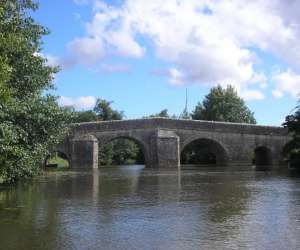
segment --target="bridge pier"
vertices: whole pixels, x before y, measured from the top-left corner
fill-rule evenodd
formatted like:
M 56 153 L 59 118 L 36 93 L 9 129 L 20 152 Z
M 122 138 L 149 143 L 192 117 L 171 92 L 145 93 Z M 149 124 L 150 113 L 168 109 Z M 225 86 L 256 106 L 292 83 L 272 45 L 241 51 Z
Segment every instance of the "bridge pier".
M 75 138 L 71 140 L 71 158 L 70 160 L 71 164 L 71 168 L 76 169 L 85 169 L 98 168 L 98 141 L 94 136 L 90 135 L 86 135 L 78 138 Z
M 180 165 L 180 161 L 179 140 L 179 136 L 174 133 L 173 131 L 163 130 L 160 129 L 154 132 L 156 133 L 151 137 L 150 150 L 150 154 L 151 156 L 149 161 L 148 164 L 149 167 L 162 168 L 170 167 L 171 168 L 178 168 Z

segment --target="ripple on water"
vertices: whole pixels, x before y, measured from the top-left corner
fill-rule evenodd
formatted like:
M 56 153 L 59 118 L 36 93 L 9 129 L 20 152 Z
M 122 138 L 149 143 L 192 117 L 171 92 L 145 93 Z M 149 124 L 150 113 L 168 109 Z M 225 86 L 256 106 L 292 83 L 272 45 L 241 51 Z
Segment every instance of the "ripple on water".
M 141 166 L 127 167 L 105 168 L 92 171 L 51 172 L 29 183 L 22 183 L 12 188 L 1 188 L 0 193 L 0 249 L 144 249 L 281 249 L 300 249 L 300 178 L 284 174 L 244 171 L 225 171 L 221 169 L 187 169 L 182 171 L 145 169 Z

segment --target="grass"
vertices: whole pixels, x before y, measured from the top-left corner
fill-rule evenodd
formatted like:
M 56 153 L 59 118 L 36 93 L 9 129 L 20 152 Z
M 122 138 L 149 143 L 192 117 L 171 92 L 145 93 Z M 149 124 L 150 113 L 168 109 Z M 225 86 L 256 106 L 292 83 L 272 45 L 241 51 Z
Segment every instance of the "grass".
M 68 161 L 64 159 L 57 156 L 53 156 L 55 157 L 52 157 L 48 160 L 47 164 L 57 164 L 58 168 L 68 168 L 69 166 L 69 165 Z

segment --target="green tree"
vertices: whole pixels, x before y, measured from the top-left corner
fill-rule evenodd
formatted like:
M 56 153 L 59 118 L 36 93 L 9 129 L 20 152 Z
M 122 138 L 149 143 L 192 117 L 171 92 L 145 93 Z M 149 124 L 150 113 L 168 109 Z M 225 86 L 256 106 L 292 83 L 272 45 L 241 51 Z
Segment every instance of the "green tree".
M 97 99 L 96 104 L 94 108 L 94 112 L 96 113 L 98 120 L 106 121 L 113 120 L 121 120 L 124 118 L 124 114 L 123 111 L 121 111 L 113 110 L 111 107 L 112 101 L 107 101 L 103 99 Z
M 119 139 L 114 143 L 113 144 L 113 149 L 114 153 L 113 160 L 113 164 L 119 165 L 126 164 L 132 164 L 136 163 L 137 159 L 137 156 L 139 152 L 139 148 L 137 144 L 133 141 L 128 139 Z
M 37 9 L 37 5 L 32 0 L 0 0 L 0 84 L 4 91 L 1 91 L 0 106 L 0 182 L 12 182 L 20 178 L 32 176 L 38 173 L 40 168 L 41 163 L 49 152 L 63 137 L 67 131 L 66 126 L 71 120 L 71 114 L 68 109 L 60 108 L 57 103 L 55 97 L 47 94 L 47 90 L 53 88 L 52 80 L 54 75 L 59 69 L 47 66 L 47 61 L 40 54 L 42 44 L 41 37 L 49 33 L 47 29 L 37 23 L 30 17 L 28 13 Z
M 159 112 L 159 113 L 148 116 L 150 117 L 156 117 L 169 118 L 170 116 L 168 113 L 168 109 L 164 109 Z
M 245 103 L 243 99 L 239 97 L 234 87 L 230 86 L 226 88 L 222 88 L 220 85 L 211 89 L 209 94 L 205 98 L 202 103 L 199 102 L 192 113 L 192 119 L 198 120 L 221 121 L 225 122 L 246 123 L 255 124 L 256 122 L 254 117 L 254 113 L 249 110 Z
M 191 119 L 191 115 L 187 110 L 187 109 L 186 107 L 180 115 L 179 118 L 182 119 Z
M 103 147 L 99 147 L 99 151 L 98 156 L 100 166 L 103 165 L 109 166 L 113 164 L 114 152 L 113 150 L 114 148 L 113 142 L 110 142 Z
M 176 119 L 177 117 L 174 113 L 172 116 L 168 113 L 168 109 L 164 109 L 159 112 L 155 114 L 153 114 L 149 116 L 145 116 L 142 118 L 153 118 L 157 117 L 162 118 L 171 118 Z
M 6 82 L 9 78 L 10 74 L 10 68 L 9 66 L 2 57 L 0 54 L 0 104 L 4 105 L 7 102 L 10 95 L 9 94 L 9 90 L 6 84 Z M 1 36 L 1 33 L 0 35 Z M 1 41 L 0 42 L 1 44 Z M 1 38 L 0 39 L 1 40 Z
M 9 79 L 11 72 L 11 67 L 9 66 L 7 57 L 4 53 L 0 53 L 0 104 L 3 105 L 6 103 L 9 96 L 9 91 L 7 86 L 6 83 Z M 7 47 L 10 42 L 10 47 L 12 45 L 11 41 L 10 41 L 5 33 L 0 31 L 0 51 L 3 51 L 6 45 Z M 3 27 L 5 13 L 4 6 L 0 5 L 0 27 Z
M 86 111 L 73 111 L 74 113 L 74 117 L 73 122 L 75 123 L 90 122 L 97 121 L 98 118 L 96 114 L 93 110 L 88 110 Z
M 137 143 L 129 139 L 123 138 L 119 138 L 121 139 L 116 139 L 106 145 L 104 149 L 100 151 L 100 165 L 124 165 L 129 164 L 144 163 L 142 153 Z
M 288 160 L 290 164 L 290 166 L 300 168 L 300 106 L 297 106 L 296 109 L 295 113 L 286 117 L 285 122 L 283 125 L 287 128 L 289 133 L 292 137 L 292 140 L 289 142 L 287 144 L 284 148 L 284 152 L 283 150 L 284 155 Z

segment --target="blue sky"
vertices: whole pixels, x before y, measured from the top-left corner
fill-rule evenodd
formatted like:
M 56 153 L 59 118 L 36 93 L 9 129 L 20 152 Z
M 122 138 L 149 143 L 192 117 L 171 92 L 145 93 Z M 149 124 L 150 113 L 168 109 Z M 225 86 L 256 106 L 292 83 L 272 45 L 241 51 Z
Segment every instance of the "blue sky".
M 279 125 L 283 122 L 285 116 L 291 112 L 296 105 L 300 90 L 300 46 L 298 42 L 300 37 L 300 20 L 296 10 L 300 8 L 300 1 L 294 1 L 288 5 L 286 1 L 266 0 L 243 1 L 189 0 L 150 0 L 117 0 L 113 1 L 85 0 L 54 0 L 40 2 L 40 9 L 32 15 L 38 21 L 51 30 L 51 34 L 45 38 L 42 53 L 48 60 L 49 65 L 58 65 L 63 69 L 55 76 L 56 94 L 60 96 L 60 105 L 73 105 L 79 110 L 91 108 L 98 97 L 114 101 L 113 107 L 124 111 L 128 119 L 141 117 L 155 113 L 167 108 L 170 114 L 181 114 L 185 104 L 185 89 L 188 88 L 188 105 L 189 111 L 193 110 L 198 101 L 202 101 L 211 87 L 217 84 L 224 86 L 229 83 L 235 86 L 240 96 L 244 98 L 248 106 L 255 114 L 258 124 Z

